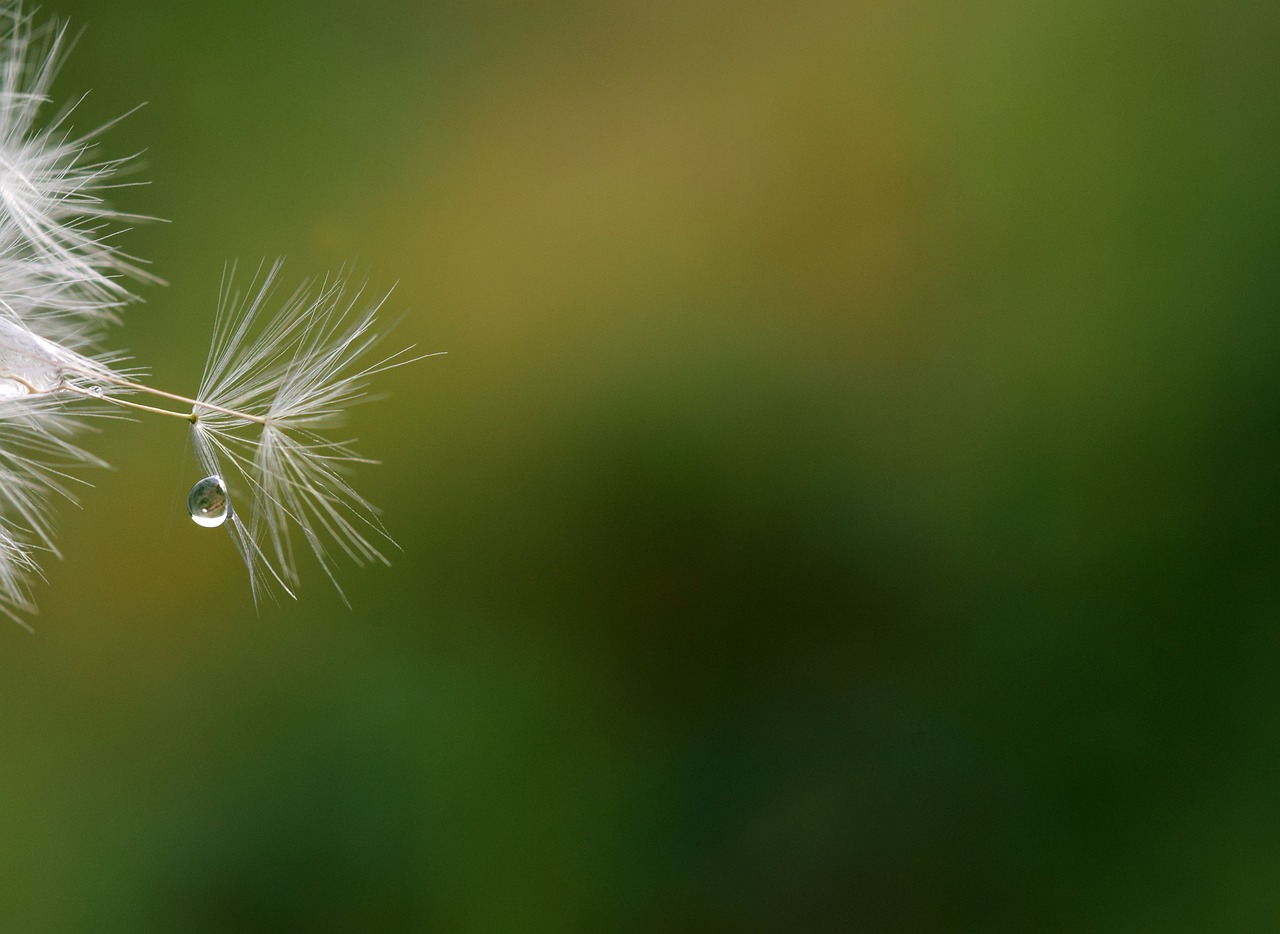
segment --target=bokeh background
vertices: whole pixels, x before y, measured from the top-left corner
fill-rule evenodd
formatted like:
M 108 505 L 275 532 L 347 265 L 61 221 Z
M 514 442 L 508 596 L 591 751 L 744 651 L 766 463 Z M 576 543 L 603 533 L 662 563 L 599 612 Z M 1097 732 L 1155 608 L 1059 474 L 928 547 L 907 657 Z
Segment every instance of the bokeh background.
M 147 102 L 105 138 L 108 156 L 143 150 L 145 187 L 119 191 L 119 207 L 168 219 L 131 232 L 126 243 L 171 284 L 147 289 L 116 338 L 168 388 L 196 386 L 224 262 L 287 255 L 287 279 L 354 263 L 391 297 L 392 341 L 449 353 L 384 377 L 386 399 L 352 413 L 360 450 L 385 462 L 359 477 L 403 549 L 390 568 L 344 569 L 350 611 L 311 565 L 298 602 L 256 610 L 228 539 L 187 522 L 182 496 L 197 476 L 181 430 L 146 422 L 113 426 L 93 444 L 115 466 L 61 522 L 65 560 L 49 563 L 34 632 L 0 630 L 0 928 L 15 931 L 1215 931 L 1275 929 L 1280 922 L 1280 598 L 1277 511 L 1280 11 L 1268 2 L 673 2 L 121 2 L 58 2 L 47 9 L 87 28 L 56 86 L 83 129 Z

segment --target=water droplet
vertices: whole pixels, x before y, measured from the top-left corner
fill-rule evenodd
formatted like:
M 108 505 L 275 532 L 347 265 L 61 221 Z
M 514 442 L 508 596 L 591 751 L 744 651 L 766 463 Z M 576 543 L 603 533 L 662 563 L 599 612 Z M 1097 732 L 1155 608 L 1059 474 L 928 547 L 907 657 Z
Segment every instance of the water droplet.
M 101 398 L 103 395 L 103 389 L 99 386 L 93 386 L 88 390 L 93 396 Z
M 223 524 L 230 513 L 230 505 L 226 487 L 221 477 L 214 475 L 198 481 L 191 489 L 187 498 L 188 513 L 194 522 L 203 527 L 213 528 Z

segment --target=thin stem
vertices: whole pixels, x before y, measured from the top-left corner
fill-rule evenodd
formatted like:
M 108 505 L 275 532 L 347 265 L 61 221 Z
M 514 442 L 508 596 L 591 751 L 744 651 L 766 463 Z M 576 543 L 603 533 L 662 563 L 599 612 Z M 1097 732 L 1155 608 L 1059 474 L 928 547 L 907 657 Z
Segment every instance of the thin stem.
M 6 379 L 16 383 L 26 388 L 29 394 L 40 394 L 45 391 L 39 389 L 27 380 L 17 375 L 0 375 L 0 379 Z
M 84 372 L 84 374 L 122 388 L 147 393 L 158 397 L 193 405 L 193 412 L 185 413 L 156 407 L 94 392 L 84 388 L 63 382 L 51 390 L 43 390 L 17 374 L 0 374 L 0 379 L 12 381 L 22 386 L 32 395 L 40 395 L 56 391 L 65 391 L 150 413 L 180 418 L 194 424 L 200 420 L 195 407 L 201 407 L 262 425 L 268 424 L 268 419 L 161 390 L 105 374 Z
M 87 389 L 67 384 L 62 384 L 56 388 L 61 391 L 66 391 L 118 405 L 150 413 L 176 417 L 192 423 L 198 421 L 195 413 L 185 413 L 147 405 L 111 396 L 97 394 Z
M 185 416 L 193 422 L 198 420 L 198 416 L 194 410 L 196 406 L 248 421 L 264 425 L 268 423 L 267 418 L 252 415 L 203 401 L 157 389 L 141 384 L 108 375 L 94 374 L 100 379 L 122 388 L 138 391 L 194 406 L 191 416 Z
M 157 389 L 106 373 L 75 369 L 81 375 L 97 380 L 103 381 L 122 388 L 145 393 L 162 398 L 191 405 L 193 409 L 191 415 L 180 415 L 193 423 L 200 418 L 195 411 L 197 407 L 206 409 L 265 426 L 270 422 L 268 418 L 253 415 L 166 391 Z M 160 409 L 154 409 L 135 403 L 131 403 L 134 407 L 169 414 L 182 414 Z M 36 390 L 20 378 L 18 379 L 32 391 Z M 113 399 L 110 401 L 123 402 L 123 400 Z

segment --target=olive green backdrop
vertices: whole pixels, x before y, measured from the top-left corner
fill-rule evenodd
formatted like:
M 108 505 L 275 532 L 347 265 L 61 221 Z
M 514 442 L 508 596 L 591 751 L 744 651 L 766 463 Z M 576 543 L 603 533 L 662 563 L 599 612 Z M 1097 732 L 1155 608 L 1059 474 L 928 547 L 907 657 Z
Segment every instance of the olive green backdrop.
M 223 262 L 287 255 L 286 280 L 354 263 L 391 296 L 392 341 L 449 353 L 382 378 L 386 398 L 353 413 L 360 450 L 384 462 L 358 478 L 402 547 L 391 568 L 342 569 L 352 611 L 309 564 L 299 602 L 255 610 L 228 538 L 189 523 L 181 500 L 196 475 L 182 430 L 150 421 L 111 425 L 92 445 L 116 466 L 61 521 L 65 560 L 48 562 L 34 633 L 0 628 L 0 928 L 16 931 L 1264 931 L 1280 924 L 1280 597 L 1276 491 L 1280 433 L 1277 56 L 1280 18 L 1273 3 L 1036 2 L 430 3 L 59 3 L 51 11 L 87 28 L 57 85 L 84 129 L 147 101 L 105 139 L 108 156 L 143 150 L 145 187 L 117 192 L 119 207 L 165 218 L 124 241 L 163 277 L 115 336 L 165 387 L 189 392 L 199 379 Z

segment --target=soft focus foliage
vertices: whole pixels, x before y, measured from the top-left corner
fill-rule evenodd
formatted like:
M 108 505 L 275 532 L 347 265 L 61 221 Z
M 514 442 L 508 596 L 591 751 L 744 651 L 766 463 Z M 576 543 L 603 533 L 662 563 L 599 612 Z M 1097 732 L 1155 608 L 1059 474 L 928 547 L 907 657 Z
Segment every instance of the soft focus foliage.
M 94 447 L 113 463 L 64 532 L 33 637 L 12 626 L 1 659 L 2 918 L 13 930 L 176 931 L 1215 931 L 1274 928 L 1280 765 L 1280 589 L 1275 582 L 1276 363 L 1276 8 L 1260 2 L 838 2 L 372 3 L 121 3 L 58 6 L 87 30 L 58 83 L 89 127 L 149 101 L 112 132 L 111 158 L 145 145 L 149 187 L 120 195 L 129 210 L 173 220 L 137 231 L 128 247 L 172 283 L 130 310 L 131 348 L 169 386 L 200 370 L 222 260 L 287 253 L 292 272 L 318 272 L 355 257 L 406 314 L 393 338 L 450 355 L 383 375 L 387 401 L 360 413 L 359 451 L 388 462 L 361 490 L 384 509 L 404 556 L 344 579 L 354 612 L 318 588 L 256 617 L 235 557 L 182 515 L 195 464 L 177 469 L 167 425 L 123 425 Z

